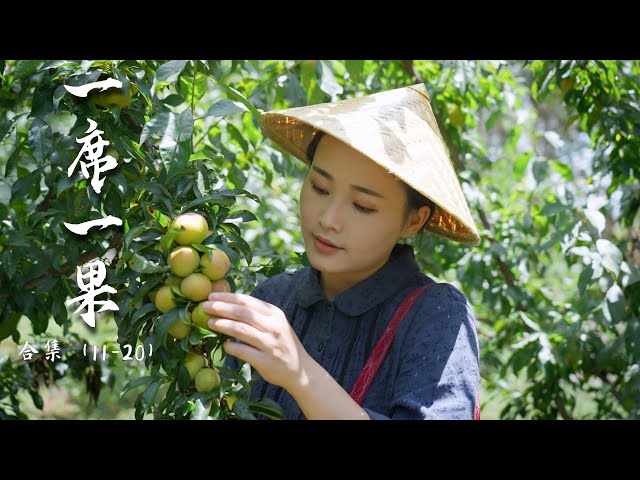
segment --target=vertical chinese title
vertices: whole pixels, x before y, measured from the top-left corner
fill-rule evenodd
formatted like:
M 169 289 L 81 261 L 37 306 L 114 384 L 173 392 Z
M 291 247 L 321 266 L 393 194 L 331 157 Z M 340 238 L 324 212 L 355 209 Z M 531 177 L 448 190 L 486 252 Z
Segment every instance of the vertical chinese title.
M 86 131 L 86 136 L 75 140 L 83 146 L 68 170 L 68 177 L 72 176 L 79 165 L 84 179 L 91 179 L 90 184 L 96 194 L 100 194 L 105 181 L 100 175 L 119 166 L 117 160 L 109 155 L 103 156 L 104 147 L 110 145 L 109 141 L 103 140 L 102 135 L 104 131 L 98 129 L 97 123 L 93 119 L 88 119 L 89 127 Z M 77 266 L 77 285 L 83 294 L 66 301 L 67 306 L 80 302 L 74 314 L 86 307 L 87 311 L 80 315 L 88 326 L 95 327 L 95 305 L 101 305 L 99 312 L 107 310 L 119 310 L 118 306 L 111 300 L 102 301 L 96 300 L 96 296 L 106 293 L 118 293 L 115 289 L 108 285 L 102 285 L 106 277 L 106 268 L 104 262 L 98 258 L 82 266 Z M 100 226 L 102 230 L 110 225 L 121 226 L 123 220 L 110 215 L 103 218 L 84 222 L 79 224 L 63 223 L 72 232 L 79 235 L 86 235 L 91 228 Z M 65 86 L 66 90 L 74 96 L 85 97 L 93 89 L 105 90 L 112 87 L 122 88 L 122 82 L 111 78 L 104 81 L 95 82 L 80 86 Z M 83 268 L 89 269 L 83 274 Z

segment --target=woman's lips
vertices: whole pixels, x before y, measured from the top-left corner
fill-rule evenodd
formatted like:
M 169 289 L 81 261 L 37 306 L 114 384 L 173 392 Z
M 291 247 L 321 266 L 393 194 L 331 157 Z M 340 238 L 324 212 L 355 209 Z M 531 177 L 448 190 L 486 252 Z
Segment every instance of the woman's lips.
M 323 243 L 336 248 L 340 248 L 335 244 L 328 240 L 323 237 L 314 235 L 314 237 L 321 241 Z
M 321 241 L 321 237 L 318 237 L 314 235 L 314 241 L 316 250 L 317 250 L 322 253 L 334 253 L 340 250 L 342 250 L 342 248 L 329 244 L 322 240 Z

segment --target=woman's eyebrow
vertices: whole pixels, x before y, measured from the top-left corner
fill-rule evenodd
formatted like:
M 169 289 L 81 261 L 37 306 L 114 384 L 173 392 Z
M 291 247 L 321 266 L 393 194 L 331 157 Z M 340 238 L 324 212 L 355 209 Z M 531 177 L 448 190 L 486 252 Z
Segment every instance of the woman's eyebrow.
M 385 198 L 384 196 L 377 192 L 368 188 L 362 186 L 356 185 L 351 184 L 350 187 L 354 190 L 367 194 L 380 198 Z M 333 181 L 334 180 L 333 176 L 326 171 L 316 166 L 311 167 L 321 175 L 329 180 Z

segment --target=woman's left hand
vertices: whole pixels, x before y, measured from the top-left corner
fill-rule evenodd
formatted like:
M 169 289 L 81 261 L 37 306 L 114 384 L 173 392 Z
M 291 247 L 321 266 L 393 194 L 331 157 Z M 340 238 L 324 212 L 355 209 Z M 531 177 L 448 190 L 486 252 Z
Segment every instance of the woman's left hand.
M 225 352 L 251 364 L 267 382 L 282 387 L 290 392 L 307 381 L 305 369 L 310 357 L 302 345 L 289 323 L 284 313 L 280 308 L 256 298 L 245 294 L 217 292 L 209 295 L 208 301 L 203 305 L 205 312 L 219 318 L 211 318 L 208 323 L 210 329 L 238 339 L 243 343 L 228 341 L 224 344 Z

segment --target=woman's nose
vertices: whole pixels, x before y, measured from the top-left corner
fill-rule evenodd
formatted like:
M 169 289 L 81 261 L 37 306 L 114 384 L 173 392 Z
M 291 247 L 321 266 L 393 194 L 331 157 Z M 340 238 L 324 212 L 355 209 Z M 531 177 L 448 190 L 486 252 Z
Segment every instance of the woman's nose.
M 332 230 L 338 232 L 342 231 L 342 208 L 340 203 L 337 199 L 336 201 L 327 202 L 326 207 L 320 216 L 319 221 L 322 228 L 326 230 Z

